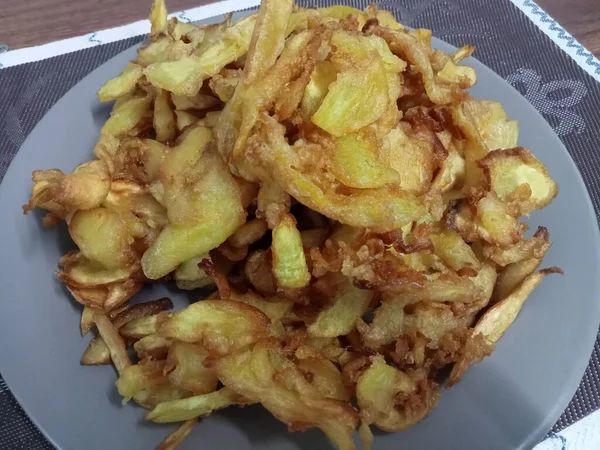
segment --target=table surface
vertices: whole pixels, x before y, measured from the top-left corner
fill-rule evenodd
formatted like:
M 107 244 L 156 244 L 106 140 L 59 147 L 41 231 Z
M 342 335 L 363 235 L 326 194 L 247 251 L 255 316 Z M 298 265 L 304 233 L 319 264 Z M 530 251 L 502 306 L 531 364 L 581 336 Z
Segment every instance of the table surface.
M 125 8 L 123 0 L 32 0 L 26 1 L 0 0 L 0 44 L 6 44 L 10 49 L 14 49 L 32 46 L 80 35 L 103 29 L 130 23 L 148 16 L 151 0 L 129 0 Z M 542 7 L 596 56 L 600 57 L 600 8 L 597 0 L 535 0 Z M 170 11 L 179 11 L 212 2 L 212 0 L 168 0 L 168 6 Z

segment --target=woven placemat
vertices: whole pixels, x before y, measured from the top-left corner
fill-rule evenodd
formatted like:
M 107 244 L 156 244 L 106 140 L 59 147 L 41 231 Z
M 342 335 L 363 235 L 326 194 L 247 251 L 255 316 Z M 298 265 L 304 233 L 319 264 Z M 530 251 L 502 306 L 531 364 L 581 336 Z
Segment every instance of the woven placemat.
M 380 7 L 393 11 L 404 24 L 414 27 L 431 28 L 436 37 L 458 46 L 473 44 L 477 46 L 476 57 L 517 88 L 546 119 L 564 143 L 578 167 L 588 188 L 598 217 L 600 212 L 600 152 L 595 148 L 600 141 L 600 85 L 543 33 L 515 6 L 508 0 L 395 0 L 377 2 Z M 4 176 L 12 159 L 35 125 L 64 94 L 87 74 L 109 59 L 125 49 L 142 41 L 143 36 L 103 45 L 48 59 L 0 70 L 0 182 Z M 26 416 L 0 377 L 0 448 L 6 450 L 33 450 L 53 448 Z M 570 404 L 553 428 L 555 433 L 600 408 L 600 340 L 597 340 L 590 362 L 580 386 Z M 331 1 L 300 1 L 301 6 L 329 6 Z M 344 3 L 364 9 L 370 2 L 345 0 Z

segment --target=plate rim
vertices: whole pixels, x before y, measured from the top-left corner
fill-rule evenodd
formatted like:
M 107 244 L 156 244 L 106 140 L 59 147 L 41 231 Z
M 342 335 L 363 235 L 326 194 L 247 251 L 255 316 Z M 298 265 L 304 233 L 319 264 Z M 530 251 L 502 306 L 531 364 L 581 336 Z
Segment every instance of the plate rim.
M 579 347 L 585 349 L 588 356 L 586 364 L 578 370 L 571 369 L 570 374 L 578 376 L 579 381 L 567 383 L 563 390 L 553 403 L 553 408 L 547 412 L 545 417 L 534 431 L 532 430 L 524 441 L 519 444 L 518 449 L 532 448 L 539 443 L 560 417 L 574 396 L 582 380 L 590 361 L 597 338 L 600 324 L 600 302 L 595 302 L 596 310 L 589 313 L 595 317 L 594 326 L 589 325 L 590 330 L 586 330 L 586 341 Z M 532 105 L 531 106 L 544 121 L 568 158 L 571 167 L 577 175 L 571 182 L 575 182 L 585 192 L 584 199 L 586 213 L 596 224 L 590 246 L 596 249 L 596 258 L 597 268 L 600 268 L 600 226 L 590 193 L 582 175 L 568 149 L 549 124 L 544 116 Z M 89 72 L 78 81 L 55 102 L 35 125 L 21 145 L 7 168 L 3 180 L 0 184 L 0 197 L 6 193 L 7 187 L 4 181 L 11 172 L 17 162 L 24 158 L 21 148 L 27 144 L 35 130 L 40 124 L 69 93 L 94 71 L 98 70 L 123 54 L 139 47 L 143 43 L 137 43 L 118 53 Z M 38 421 L 25 405 L 20 393 L 14 392 L 11 387 L 13 375 L 0 367 L 0 371 L 10 393 L 16 400 L 29 419 L 48 441 L 56 448 L 62 450 L 46 429 Z M 521 93 L 491 68 L 477 58 L 472 58 L 487 69 L 490 75 L 513 90 L 520 97 L 524 97 Z M 433 43 L 439 42 L 456 48 L 455 46 L 439 38 L 433 37 Z M 206 19 L 206 21 L 214 21 L 222 14 Z M 598 292 L 600 295 L 600 281 L 596 281 Z M 242 10 L 242 14 L 251 12 Z

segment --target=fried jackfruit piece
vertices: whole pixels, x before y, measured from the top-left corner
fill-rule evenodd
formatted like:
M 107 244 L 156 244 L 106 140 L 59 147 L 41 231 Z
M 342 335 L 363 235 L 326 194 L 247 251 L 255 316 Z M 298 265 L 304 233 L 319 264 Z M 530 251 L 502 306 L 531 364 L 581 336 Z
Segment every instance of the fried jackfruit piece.
M 467 103 L 470 114 L 474 120 L 475 125 L 487 147 L 491 150 L 504 149 L 509 149 L 517 146 L 518 132 L 518 122 L 510 120 L 500 103 L 487 100 L 480 100 L 470 99 Z
M 137 355 L 139 360 L 149 359 L 154 360 L 164 360 L 168 353 L 171 341 L 153 334 L 144 337 L 133 344 L 133 347 Z
M 138 317 L 130 320 L 119 329 L 120 334 L 124 337 L 130 339 L 139 339 L 152 334 L 157 334 L 158 316 L 157 314 L 153 315 Z
M 355 448 L 351 438 L 357 425 L 357 414 L 350 404 L 324 396 L 317 388 L 307 381 L 304 374 L 292 361 L 285 357 L 278 343 L 271 338 L 259 342 L 252 348 L 243 352 L 233 354 L 217 360 L 213 366 L 223 384 L 251 401 L 260 402 L 277 418 L 292 429 L 301 430 L 313 427 L 320 427 L 340 450 L 351 450 Z
M 110 312 L 110 317 L 114 325 L 119 329 L 130 322 L 139 319 L 143 320 L 150 317 L 154 320 L 156 319 L 155 315 L 159 313 L 173 308 L 173 302 L 167 297 L 148 302 L 140 303 Z M 142 334 L 137 338 L 155 333 L 155 326 L 153 325 L 150 327 L 146 326 L 146 328 L 151 328 L 151 331 Z M 139 322 L 138 325 L 133 328 L 139 329 L 141 324 Z M 131 335 L 127 337 L 132 337 Z
M 321 128 L 337 137 L 354 132 L 376 121 L 385 111 L 389 102 L 388 91 L 388 83 L 384 65 L 379 55 L 372 52 L 367 60 L 363 60 L 351 69 L 345 70 L 339 73 L 336 80 L 330 86 L 327 94 L 318 109 L 312 117 L 312 121 Z
M 199 121 L 198 117 L 192 113 L 185 111 L 174 110 L 174 112 L 176 119 L 177 129 L 180 131 L 184 131 L 187 127 L 192 125 L 198 123 Z
M 455 209 L 447 216 L 447 223 L 449 228 L 459 233 L 466 242 L 474 242 L 480 239 L 490 244 L 500 246 L 508 246 L 516 244 L 521 238 L 527 228 L 526 224 L 521 222 L 513 215 L 513 211 L 492 192 L 478 201 L 474 207 L 464 203 L 459 203 Z
M 494 343 L 484 335 L 470 330 L 470 334 L 468 334 L 458 353 L 456 362 L 453 366 L 448 379 L 447 386 L 450 387 L 458 382 L 466 372 L 466 370 L 472 365 L 481 362 L 483 359 L 491 354 L 495 347 Z
M 295 220 L 291 215 L 287 214 L 282 219 L 280 223 L 273 229 L 273 239 L 271 244 L 273 267 L 273 273 L 279 287 L 284 288 L 301 288 L 307 286 L 310 280 L 310 274 L 307 267 L 306 260 L 299 231 L 297 230 Z
M 337 65 L 342 67 L 352 63 L 353 60 L 362 59 L 367 59 L 369 52 L 375 51 L 380 57 L 387 72 L 400 73 L 404 71 L 407 66 L 406 62 L 399 58 L 391 52 L 386 42 L 378 36 L 372 35 L 368 36 L 358 35 L 353 35 L 341 30 L 337 30 L 332 33 L 329 44 L 334 47 L 334 51 L 332 55 L 332 60 Z
M 293 9 L 293 2 L 289 0 L 278 1 L 276 0 L 268 0 L 261 3 L 255 27 L 253 31 L 252 40 L 248 51 L 248 55 L 244 72 L 244 82 L 251 83 L 257 80 L 264 74 L 266 70 L 272 66 L 283 49 L 289 19 Z
M 82 355 L 80 362 L 83 365 L 92 365 L 111 364 L 111 359 L 110 352 L 104 341 L 101 337 L 97 336 L 90 341 L 88 346 Z
M 221 72 L 210 78 L 209 85 L 211 89 L 214 93 L 221 101 L 226 102 L 231 99 L 236 88 L 242 77 L 243 70 L 237 69 L 239 70 L 227 69 L 223 69 Z
M 112 283 L 104 285 L 92 286 L 79 285 L 69 282 L 68 278 L 63 277 L 63 273 L 58 273 L 58 279 L 64 283 L 67 289 L 79 303 L 86 306 L 100 308 L 110 311 L 124 304 L 142 288 L 142 284 L 130 279 L 120 282 Z
M 210 34 L 210 30 L 216 27 L 221 27 L 221 24 L 211 25 L 200 27 L 190 22 L 181 22 L 175 17 L 173 17 L 168 20 L 167 29 L 168 34 L 174 39 L 177 40 L 185 39 L 198 46 L 203 43 L 208 34 Z
M 474 115 L 475 113 L 472 102 L 468 101 L 464 101 L 453 105 L 450 109 L 453 121 L 465 138 L 462 147 L 462 151 L 465 161 L 465 180 L 463 190 L 468 196 L 480 196 L 480 192 L 484 186 L 485 178 L 482 170 L 478 163 L 482 159 L 487 155 L 489 149 L 477 127 Z
M 102 312 L 95 310 L 93 313 L 93 319 L 100 336 L 106 345 L 110 353 L 111 360 L 112 360 L 120 376 L 132 365 L 127 352 L 124 341 L 119 335 L 118 330 Z
M 163 402 L 184 398 L 190 395 L 189 391 L 182 390 L 171 385 L 167 376 L 164 372 L 165 361 L 156 361 L 146 360 L 137 364 L 127 366 L 120 375 L 119 379 L 115 383 L 119 393 L 123 398 L 123 404 L 133 398 L 136 403 L 147 409 L 151 409 Z
M 172 150 L 169 156 L 177 157 L 165 161 L 161 170 L 167 178 L 169 173 L 177 174 L 171 178 L 182 182 L 166 188 L 165 199 L 171 223 L 167 225 L 142 258 L 142 265 L 145 275 L 151 279 L 157 279 L 170 272 L 183 262 L 205 253 L 223 243 L 245 221 L 245 213 L 242 207 L 240 191 L 234 179 L 220 158 L 213 152 L 206 152 L 201 158 L 197 158 L 197 162 L 187 174 L 177 173 L 181 163 L 185 167 L 188 161 L 183 151 L 183 159 Z M 190 184 L 196 188 L 189 190 Z
M 447 193 L 456 186 L 460 184 L 464 178 L 465 172 L 465 159 L 453 148 L 448 154 L 447 158 L 441 163 L 440 169 L 434 178 L 430 188 L 434 192 Z
M 384 39 L 387 43 L 391 51 L 401 59 L 415 66 L 417 70 L 421 73 L 425 90 L 430 100 L 434 103 L 440 105 L 448 104 L 459 99 L 463 98 L 466 94 L 460 83 L 451 82 L 447 80 L 440 81 L 440 79 L 434 71 L 429 58 L 429 49 L 413 35 L 406 31 L 402 30 L 393 30 L 378 26 L 374 26 L 368 32 Z
M 371 324 L 366 324 L 361 320 L 356 325 L 365 345 L 372 349 L 377 349 L 384 345 L 391 343 L 402 333 L 404 326 L 404 310 L 405 304 L 402 300 L 402 298 L 390 293 L 385 293 L 380 304 L 373 312 L 373 319 Z
M 504 267 L 510 264 L 516 263 L 531 258 L 537 258 L 541 260 L 550 247 L 549 235 L 548 230 L 544 227 L 539 227 L 531 238 L 520 241 L 513 245 L 505 246 L 496 246 L 488 245 L 483 247 L 483 255 L 500 266 Z
M 193 428 L 197 423 L 198 419 L 191 419 L 184 422 L 164 440 L 159 445 L 155 450 L 175 450 L 187 437 L 191 432 Z
M 172 94 L 171 98 L 176 110 L 196 110 L 200 111 L 208 109 L 213 107 L 219 104 L 219 99 L 207 94 L 200 93 L 194 96 L 183 96 Z
M 183 399 L 179 399 L 158 403 L 151 412 L 149 412 L 146 418 L 154 422 L 161 423 L 179 422 L 199 417 L 204 417 L 209 415 L 213 412 L 220 409 L 243 402 L 242 396 L 227 388 L 223 388 L 217 391 L 201 395 L 194 396 Z
M 221 355 L 243 348 L 267 336 L 268 332 L 269 319 L 259 310 L 243 303 L 229 300 L 204 300 L 191 305 L 179 312 L 160 317 L 158 321 L 157 334 L 164 337 L 192 343 L 200 343 L 209 353 Z
M 404 408 L 400 405 L 395 405 L 395 398 L 399 395 L 408 397 L 419 395 L 419 385 L 406 374 L 386 364 L 384 359 L 380 356 L 372 357 L 371 365 L 358 379 L 356 391 L 357 401 L 361 411 L 361 419 L 367 424 L 373 423 L 383 430 L 391 432 L 403 430 L 425 418 L 429 412 L 435 405 L 439 398 L 439 389 L 433 385 L 428 386 L 424 389 L 422 397 L 415 408 Z
M 168 373 L 169 380 L 172 385 L 191 392 L 195 395 L 211 393 L 216 390 L 218 381 L 216 374 L 210 369 L 204 366 L 204 362 L 209 353 L 198 344 L 175 341 L 169 346 L 165 369 Z
M 150 109 L 153 97 L 149 92 L 143 96 L 134 95 L 129 97 L 121 97 L 122 103 L 116 102 L 110 116 L 101 129 L 101 141 L 107 136 L 121 136 L 134 129 L 139 122 L 150 113 Z M 99 158 L 103 155 L 95 154 Z
M 130 265 L 134 259 L 131 246 L 133 240 L 126 227 L 117 214 L 105 208 L 97 208 L 88 210 L 79 210 L 73 216 L 69 224 L 69 233 L 85 257 L 90 261 L 99 263 L 102 267 L 110 269 L 124 268 Z
M 510 295 L 501 300 L 488 310 L 485 313 L 478 321 L 474 328 L 474 333 L 481 333 L 494 343 L 501 337 L 516 318 L 528 297 L 547 275 L 554 273 L 562 273 L 561 269 L 553 267 L 535 273 L 526 278 Z
M 263 79 L 267 72 L 275 63 L 284 48 L 289 18 L 292 11 L 292 2 L 288 0 L 282 1 L 271 0 L 261 3 L 249 46 L 243 75 L 230 101 L 226 104 L 215 131 L 219 151 L 224 158 L 229 161 L 235 149 L 239 152 L 246 145 L 247 135 L 240 138 L 240 129 L 243 119 L 244 99 L 246 92 L 255 81 Z M 276 77 L 280 79 L 284 77 Z M 255 105 L 251 105 L 254 109 Z
M 167 214 L 165 208 L 149 193 L 149 189 L 140 183 L 134 181 L 120 180 L 114 180 L 108 195 L 102 204 L 103 207 L 117 214 L 133 238 L 140 239 L 137 249 L 142 252 L 155 238 L 158 233 L 168 222 Z M 160 146 L 156 141 L 150 141 Z
M 383 139 L 383 146 L 380 150 L 382 160 L 399 175 L 399 185 L 402 191 L 417 194 L 424 194 L 430 187 L 435 166 L 432 140 L 426 137 L 415 133 L 401 123 L 390 131 Z
M 229 238 L 227 242 L 234 247 L 243 247 L 255 243 L 263 237 L 268 230 L 268 226 L 266 221 L 262 219 L 254 219 L 247 222 L 243 225 Z
M 254 292 L 249 291 L 244 294 L 238 294 L 233 296 L 233 300 L 241 302 L 254 307 L 264 313 L 268 317 L 272 324 L 279 322 L 290 312 L 294 304 L 293 301 L 277 297 L 266 299 Z
M 73 252 L 62 257 L 59 264 L 61 269 L 57 274 L 57 278 L 64 283 L 67 288 L 78 302 L 86 306 L 99 308 L 110 311 L 124 303 L 141 289 L 141 283 L 131 277 L 137 266 L 106 268 L 96 261 L 90 261 L 79 252 Z
M 534 210 L 544 208 L 558 195 L 558 186 L 549 175 L 545 166 L 526 149 L 521 147 L 510 149 L 492 151 L 478 163 L 483 169 L 490 188 L 500 199 L 517 209 L 519 215 L 527 215 Z
M 326 397 L 342 401 L 350 401 L 350 394 L 347 387 L 343 383 L 341 372 L 334 363 L 327 359 L 322 354 L 315 352 L 315 354 L 310 356 L 306 355 L 299 356 L 297 351 L 296 355 L 299 359 L 297 363 L 300 370 L 310 379 L 310 383 L 322 394 Z
M 179 224 L 192 223 L 201 217 L 200 212 L 190 204 L 201 194 L 188 188 L 192 186 L 202 187 L 201 182 L 206 178 L 205 173 L 212 173 L 206 170 L 208 161 L 201 161 L 202 157 L 206 160 L 210 157 L 204 153 L 210 146 L 212 135 L 208 128 L 201 126 L 195 126 L 189 128 L 177 139 L 176 146 L 167 151 L 163 158 L 162 163 L 158 171 L 158 179 L 162 185 L 164 193 L 161 201 L 167 208 L 170 223 Z
M 153 35 L 161 33 L 166 33 L 167 29 L 167 9 L 165 0 L 154 0 L 152 7 L 150 16 L 151 26 L 151 34 Z
M 354 327 L 355 323 L 366 311 L 374 295 L 372 291 L 359 289 L 354 286 L 349 278 L 340 275 L 336 275 L 331 282 L 335 284 L 336 291 L 336 295 L 331 301 L 330 305 L 321 311 L 314 322 L 307 328 L 310 337 L 317 337 L 330 338 L 348 334 Z
M 325 60 L 323 61 L 317 61 L 311 75 L 310 80 L 304 91 L 300 106 L 301 112 L 305 120 L 309 120 L 318 109 L 327 94 L 329 87 L 337 78 L 337 70 L 335 65 L 330 61 Z
M 404 321 L 404 332 L 417 331 L 429 340 L 429 346 L 433 348 L 437 348 L 445 334 L 453 330 L 468 327 L 471 323 L 472 317 L 465 315 L 459 315 L 454 313 L 451 306 L 444 303 L 423 301 L 414 305 L 405 316 Z
M 285 140 L 281 126 L 265 116 L 266 126 L 261 131 L 267 145 L 262 156 L 264 160 L 273 170 L 273 175 L 278 183 L 291 195 L 305 205 L 327 216 L 356 227 L 371 227 L 383 231 L 387 231 L 399 228 L 413 221 L 422 218 L 426 213 L 426 208 L 421 199 L 408 195 L 402 195 L 387 189 L 353 191 L 351 195 L 345 195 L 327 191 L 318 186 L 308 175 L 300 172 L 297 168 L 302 166 L 294 149 Z
M 147 80 L 155 86 L 166 90 L 178 95 L 193 96 L 197 94 L 204 80 L 216 74 L 228 64 L 243 56 L 248 50 L 256 19 L 256 16 L 248 16 L 226 30 L 223 34 L 222 39 L 216 41 L 202 52 L 199 56 L 193 55 L 183 56 L 173 61 L 167 61 L 152 63 L 144 71 Z
M 391 168 L 386 166 L 378 157 L 378 149 L 376 143 L 367 137 L 356 133 L 343 136 L 336 140 L 336 147 L 333 159 L 332 171 L 336 178 L 347 186 L 355 188 L 378 188 L 390 183 L 401 182 L 400 174 Z
M 175 116 L 170 104 L 168 92 L 158 88 L 154 104 L 154 112 L 153 123 L 156 134 L 156 139 L 162 142 L 169 141 L 174 138 L 176 131 L 176 121 Z
M 464 88 L 470 88 L 476 84 L 476 74 L 474 68 L 467 66 L 462 66 L 455 64 L 452 60 L 448 60 L 440 71 L 437 72 L 437 77 L 448 82 L 457 84 Z
M 539 227 L 537 231 L 532 238 L 502 250 L 498 249 L 491 249 L 491 260 L 501 260 L 499 264 L 505 266 L 503 270 L 499 273 L 498 278 L 493 294 L 492 300 L 495 304 L 498 300 L 505 298 L 520 285 L 523 281 L 537 270 L 550 246 L 549 237 L 547 231 L 544 227 Z M 489 249 L 484 248 L 484 253 Z
M 469 303 L 478 301 L 486 297 L 488 300 L 496 280 L 496 274 L 495 269 L 488 265 L 484 265 L 477 273 L 476 277 L 461 276 L 453 272 L 436 273 L 429 275 L 425 275 L 425 281 L 420 283 L 418 282 L 411 282 L 410 277 L 407 281 L 388 286 L 382 286 L 382 290 L 401 296 L 405 303 L 414 303 L 422 301 L 441 302 L 460 302 Z
M 182 57 L 190 55 L 194 49 L 194 45 L 190 43 L 186 43 L 180 40 L 174 40 L 171 36 L 161 35 L 138 49 L 138 57 L 135 62 L 140 65 L 146 67 L 152 64 L 167 61 L 175 61 Z
M 138 81 L 143 77 L 143 67 L 134 63 L 129 63 L 120 75 L 106 82 L 100 89 L 97 94 L 99 100 L 103 102 L 111 101 L 130 93 L 136 88 Z
M 537 258 L 530 258 L 506 266 L 499 275 L 492 299 L 492 302 L 495 303 L 501 299 L 507 297 L 512 292 L 529 276 L 535 272 L 541 264 L 542 260 Z
M 178 288 L 187 290 L 191 290 L 210 287 L 214 286 L 214 282 L 206 272 L 198 266 L 205 259 L 210 259 L 209 254 L 205 254 L 186 261 L 180 264 L 175 271 L 175 280 Z
M 496 342 L 500 339 L 517 317 L 528 297 L 547 275 L 554 273 L 562 273 L 561 268 L 552 267 L 529 275 L 510 293 L 486 311 L 477 322 L 462 349 L 459 357 L 450 374 L 448 385 L 451 386 L 458 382 L 470 365 L 480 362 L 486 356 L 490 355 Z
M 481 264 L 468 244 L 466 244 L 459 234 L 450 230 L 445 230 L 441 232 L 429 235 L 429 238 L 432 242 L 434 246 L 434 252 L 447 266 L 456 271 L 466 268 L 477 270 L 481 267 Z
M 102 161 L 94 160 L 81 164 L 70 174 L 65 174 L 58 169 L 39 171 L 34 171 L 32 177 L 33 185 L 29 203 L 22 208 L 27 212 L 37 207 L 45 209 L 61 219 L 69 213 L 79 209 L 86 210 L 98 207 L 104 201 L 110 190 L 111 180 L 107 165 Z
M 259 116 L 271 103 L 275 102 L 278 114 L 292 115 L 280 110 L 287 109 L 293 111 L 302 98 L 302 93 L 310 78 L 310 74 L 316 62 L 315 52 L 321 42 L 320 35 L 314 30 L 310 30 L 299 33 L 288 40 L 279 58 L 271 68 L 267 71 L 262 79 L 256 81 L 240 94 L 243 105 L 242 118 L 239 134 L 235 144 L 234 156 L 241 156 L 250 133 L 258 120 Z M 291 91 L 281 95 L 282 99 L 278 102 L 278 94 L 287 87 Z M 289 88 L 293 84 L 295 89 Z
M 512 213 L 512 212 L 494 193 L 489 193 L 477 202 L 475 221 L 481 237 L 486 241 L 494 244 L 509 245 L 518 242 L 526 228 Z

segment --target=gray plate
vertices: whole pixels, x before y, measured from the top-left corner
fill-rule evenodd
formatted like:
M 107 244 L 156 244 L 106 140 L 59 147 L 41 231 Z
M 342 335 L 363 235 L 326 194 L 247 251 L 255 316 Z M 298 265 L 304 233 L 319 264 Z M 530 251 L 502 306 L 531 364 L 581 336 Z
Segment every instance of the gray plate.
M 120 72 L 128 60 L 135 58 L 135 49 L 129 49 L 98 68 L 67 93 L 37 125 L 14 159 L 0 189 L 0 228 L 2 307 L 0 318 L 0 371 L 23 408 L 55 446 L 62 450 L 153 449 L 174 427 L 145 423 L 143 410 L 133 405 L 122 407 L 114 385 L 116 375 L 111 367 L 81 367 L 78 361 L 90 338 L 81 338 L 78 327 L 80 309 L 53 276 L 60 256 L 72 246 L 64 228 L 42 229 L 41 214 L 22 216 L 20 206 L 28 200 L 32 170 L 57 167 L 67 172 L 90 157 L 108 110 L 97 102 L 94 92 L 107 80 Z M 531 295 L 522 312 L 492 356 L 471 370 L 457 386 L 444 392 L 439 405 L 426 420 L 401 434 L 376 433 L 375 449 L 498 449 L 528 449 L 535 445 L 560 416 L 578 386 L 591 353 L 600 318 L 599 239 L 598 228 L 589 195 L 570 156 L 547 123 L 521 95 L 483 64 L 471 59 L 480 79 L 472 95 L 502 101 L 509 115 L 521 123 L 520 145 L 531 147 L 560 185 L 560 194 L 552 205 L 532 216 L 530 225 L 548 225 L 554 245 L 543 265 L 562 265 L 567 276 L 551 276 Z M 330 445 L 317 430 L 293 434 L 258 406 L 243 409 L 232 408 L 201 421 L 181 449 L 330 449 Z M 188 303 L 191 296 L 159 286 L 143 291 L 137 298 L 146 301 L 168 293 L 180 308 Z M 454 47 L 436 40 L 437 47 L 451 52 Z

